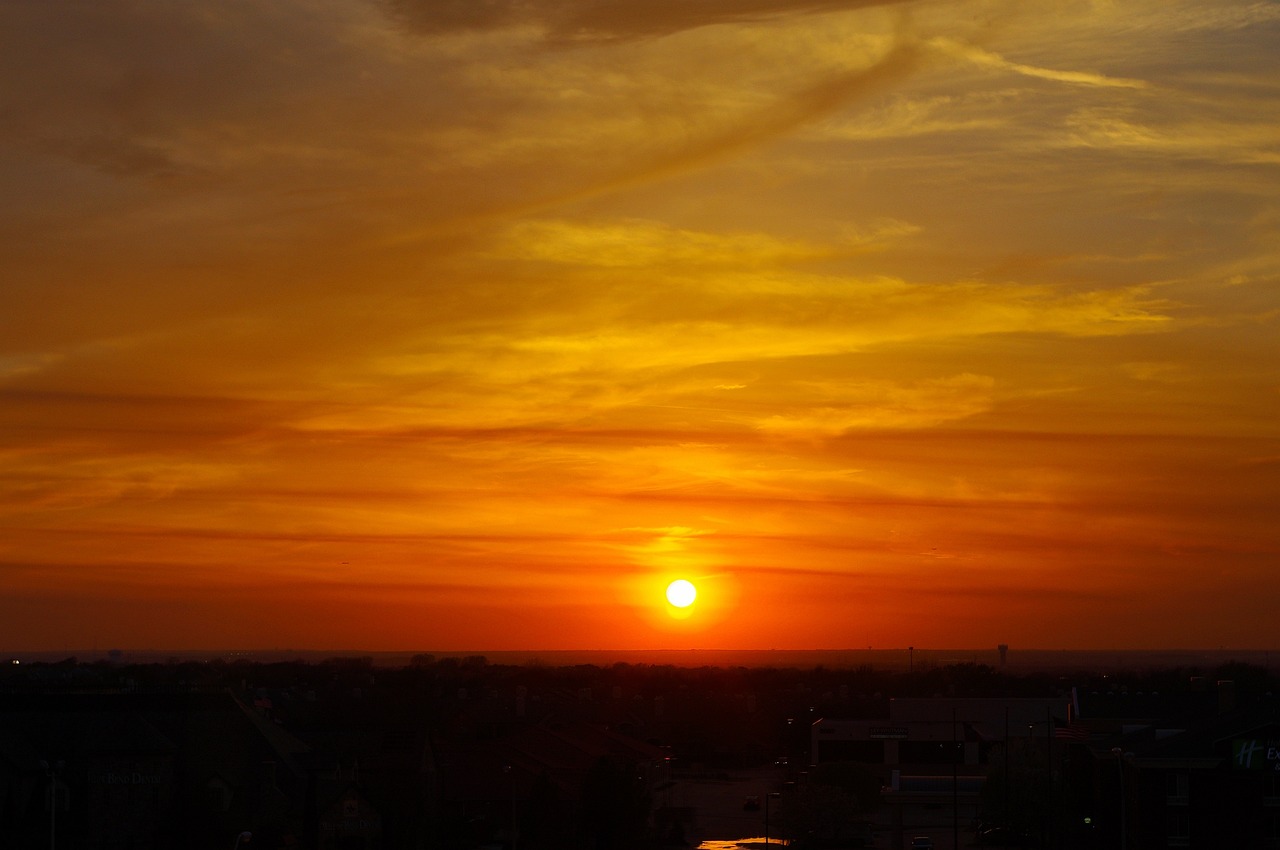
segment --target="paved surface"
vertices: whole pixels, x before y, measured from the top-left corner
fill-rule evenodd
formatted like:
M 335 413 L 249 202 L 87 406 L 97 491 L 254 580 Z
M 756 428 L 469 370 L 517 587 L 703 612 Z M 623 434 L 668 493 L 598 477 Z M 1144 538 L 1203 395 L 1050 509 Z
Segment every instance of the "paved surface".
M 786 768 L 771 767 L 758 769 L 718 771 L 694 777 L 678 777 L 670 793 L 669 805 L 696 809 L 695 827 L 688 836 L 691 844 L 703 850 L 764 850 L 765 820 L 764 803 L 767 792 L 779 790 L 787 777 Z M 944 813 L 933 827 L 907 827 L 899 844 L 895 843 L 892 830 L 877 831 L 874 838 L 876 850 L 906 850 L 913 835 L 927 835 L 933 839 L 935 850 L 955 850 L 951 823 Z M 961 824 L 960 848 L 973 847 L 973 834 Z M 743 804 L 748 796 L 760 797 L 760 811 L 744 811 Z M 776 802 L 771 807 L 771 818 L 777 815 Z M 770 841 L 771 845 L 780 842 L 775 832 Z
M 689 837 L 695 841 L 714 841 L 727 846 L 708 847 L 707 850 L 734 850 L 738 842 L 757 843 L 763 848 L 765 829 L 765 795 L 780 788 L 785 773 L 779 767 L 744 770 L 735 770 L 689 778 L 679 777 L 671 791 L 671 806 L 696 808 L 696 831 Z M 745 811 L 743 805 L 748 796 L 759 797 L 761 807 L 759 811 Z M 771 807 L 770 815 L 775 817 L 776 811 Z

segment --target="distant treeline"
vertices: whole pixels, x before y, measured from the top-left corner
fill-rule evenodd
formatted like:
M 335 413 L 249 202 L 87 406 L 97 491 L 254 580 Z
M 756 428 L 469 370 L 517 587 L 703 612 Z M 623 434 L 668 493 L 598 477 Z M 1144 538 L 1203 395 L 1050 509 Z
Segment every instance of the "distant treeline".
M 999 648 L 957 649 L 919 647 L 865 648 L 814 650 L 451 650 L 372 652 L 353 650 L 304 650 L 282 649 L 242 650 L 71 650 L 32 652 L 11 655 L 23 663 L 56 662 L 72 656 L 82 661 L 108 660 L 117 663 L 175 663 L 183 661 L 250 661 L 269 663 L 295 660 L 317 663 L 336 658 L 365 658 L 379 668 L 411 666 L 415 658 L 458 659 L 482 657 L 496 665 L 565 667 L 587 665 L 603 667 L 619 664 L 691 667 L 839 668 L 848 669 L 873 668 L 892 671 L 965 664 L 980 664 L 1023 673 L 1115 672 L 1176 668 L 1208 670 L 1225 664 L 1242 663 L 1268 668 L 1280 662 L 1280 651 L 1261 649 L 1169 649 L 1151 650 L 1115 649 L 1102 650 L 1009 648 L 1002 657 Z
M 9 658 L 0 668 L 0 689 L 74 689 L 175 690 L 327 689 L 336 686 L 383 690 L 434 685 L 436 690 L 472 687 L 472 700 L 487 696 L 491 690 L 538 687 L 601 699 L 625 693 L 628 699 L 657 697 L 684 690 L 763 698 L 782 693 L 809 712 L 883 701 L 893 697 L 961 696 L 965 697 L 1048 696 L 1103 692 L 1174 694 L 1195 689 L 1203 682 L 1232 681 L 1240 698 L 1274 692 L 1280 685 L 1276 672 L 1267 665 L 1232 659 L 1194 665 L 1085 668 L 1025 669 L 965 661 L 941 664 L 917 657 L 910 669 L 864 664 L 853 667 L 807 666 L 686 665 L 671 663 L 551 664 L 533 658 L 518 664 L 499 662 L 489 655 L 411 654 L 394 667 L 375 655 L 339 655 L 315 659 L 300 657 L 266 661 L 243 656 L 184 659 L 178 656 L 141 661 L 124 656 L 87 661 L 71 656 L 55 661 L 20 662 Z

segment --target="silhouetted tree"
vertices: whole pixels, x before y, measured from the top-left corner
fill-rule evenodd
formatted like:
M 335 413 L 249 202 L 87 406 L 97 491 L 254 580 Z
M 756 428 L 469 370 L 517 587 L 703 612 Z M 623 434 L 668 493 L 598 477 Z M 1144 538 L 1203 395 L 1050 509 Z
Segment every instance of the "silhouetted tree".
M 589 846 L 601 850 L 635 847 L 644 842 L 651 801 L 634 763 L 610 756 L 605 756 L 596 760 L 589 769 L 584 779 L 581 797 L 582 826 Z
M 544 772 L 533 780 L 528 799 L 520 809 L 519 836 L 521 846 L 527 848 L 555 848 L 565 846 L 567 842 L 563 806 L 552 783 Z

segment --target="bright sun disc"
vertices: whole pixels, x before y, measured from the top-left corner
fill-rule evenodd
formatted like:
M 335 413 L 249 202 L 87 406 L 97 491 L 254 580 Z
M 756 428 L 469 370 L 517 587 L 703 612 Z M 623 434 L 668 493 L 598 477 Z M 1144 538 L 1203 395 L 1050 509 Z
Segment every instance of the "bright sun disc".
M 670 583 L 666 590 L 666 598 L 671 605 L 680 608 L 684 608 L 693 604 L 697 595 L 696 589 L 692 583 L 683 579 L 679 579 Z

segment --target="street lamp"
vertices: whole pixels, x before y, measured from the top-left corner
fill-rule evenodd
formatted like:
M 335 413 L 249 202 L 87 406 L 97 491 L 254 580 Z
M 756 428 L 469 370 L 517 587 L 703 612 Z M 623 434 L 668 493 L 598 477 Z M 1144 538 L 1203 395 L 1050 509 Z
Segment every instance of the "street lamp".
M 1028 726 L 1028 742 L 1034 741 L 1034 726 L 1042 723 L 1046 725 L 1045 748 L 1045 767 L 1046 787 L 1045 810 L 1044 815 L 1040 822 L 1041 847 L 1047 847 L 1049 843 L 1050 825 L 1054 818 L 1053 773 L 1053 720 L 1050 710 L 1046 708 L 1046 719 L 1042 721 L 1029 721 Z
M 769 807 L 770 799 L 780 798 L 780 792 L 769 792 L 765 794 L 765 807 L 764 830 L 764 842 L 766 846 L 765 850 L 768 850 L 769 840 Z
M 41 760 L 40 765 L 45 771 L 50 783 L 49 797 L 50 809 L 50 837 L 49 842 L 50 850 L 55 850 L 56 842 L 56 815 L 58 804 L 57 781 L 57 774 L 65 765 L 64 761 L 59 760 L 51 766 L 49 762 Z
M 516 777 L 514 768 L 512 764 L 503 764 L 503 772 L 509 774 L 511 781 L 511 824 L 510 828 L 511 836 L 511 844 L 512 850 L 516 850 L 517 844 L 517 800 Z
M 1126 802 L 1124 783 L 1123 757 L 1132 756 L 1132 753 L 1125 753 L 1118 747 L 1112 747 L 1111 752 L 1116 758 L 1118 771 L 1120 795 L 1120 850 L 1127 850 Z

